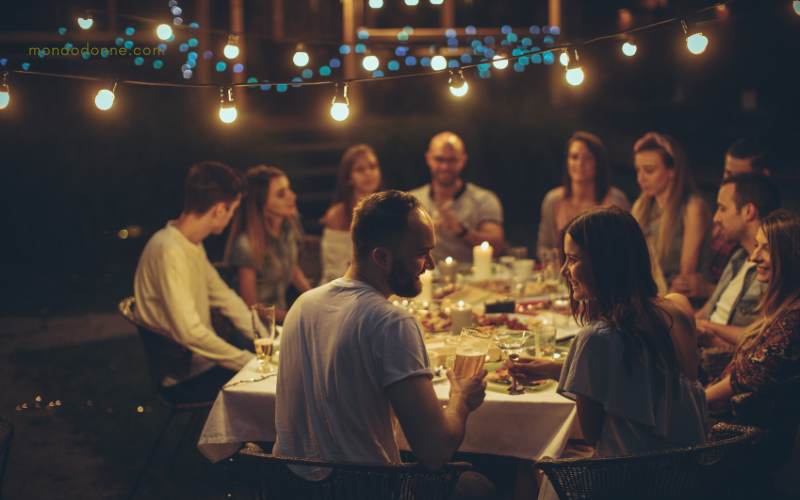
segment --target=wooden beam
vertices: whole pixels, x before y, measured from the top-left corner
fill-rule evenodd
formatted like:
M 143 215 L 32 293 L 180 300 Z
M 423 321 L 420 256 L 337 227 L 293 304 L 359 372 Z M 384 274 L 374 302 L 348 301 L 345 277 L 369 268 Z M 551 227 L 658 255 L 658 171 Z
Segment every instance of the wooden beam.
M 456 26 L 455 15 L 455 0 L 443 0 L 443 2 L 440 13 L 440 23 L 443 28 L 452 28 Z

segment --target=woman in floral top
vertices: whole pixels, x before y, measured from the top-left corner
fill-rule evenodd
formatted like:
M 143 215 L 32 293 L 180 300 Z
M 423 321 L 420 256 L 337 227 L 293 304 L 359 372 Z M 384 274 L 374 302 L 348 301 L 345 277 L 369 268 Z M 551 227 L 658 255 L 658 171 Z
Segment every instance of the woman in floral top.
M 723 416 L 730 410 L 730 399 L 733 395 L 745 392 L 757 391 L 800 372 L 800 280 L 800 217 L 782 209 L 774 212 L 764 219 L 756 237 L 757 246 L 750 259 L 757 266 L 757 280 L 769 284 L 762 300 L 760 317 L 742 334 L 731 362 L 719 377 L 705 388 L 711 414 Z

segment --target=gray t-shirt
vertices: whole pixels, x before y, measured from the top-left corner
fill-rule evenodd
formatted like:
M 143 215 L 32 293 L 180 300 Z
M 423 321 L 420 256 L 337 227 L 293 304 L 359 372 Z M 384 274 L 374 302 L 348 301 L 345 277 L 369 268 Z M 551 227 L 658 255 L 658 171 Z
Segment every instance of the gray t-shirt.
M 483 222 L 493 222 L 503 225 L 503 213 L 502 206 L 497 196 L 491 191 L 479 187 L 466 181 L 463 188 L 455 197 L 450 208 L 460 222 L 473 229 L 478 229 Z M 449 229 L 442 229 L 436 233 L 436 246 L 432 253 L 433 258 L 437 262 L 449 256 L 461 262 L 473 262 L 473 248 Z M 410 191 L 421 203 L 431 217 L 435 219 L 438 209 L 434 198 L 431 184 L 427 184 L 419 188 Z
M 276 424 L 277 438 L 273 453 L 278 455 L 339 461 L 385 463 L 400 462 L 399 450 L 395 440 L 391 404 L 385 390 L 387 386 L 411 376 L 432 376 L 421 330 L 416 320 L 407 312 L 390 304 L 378 290 L 364 282 L 340 278 L 301 295 L 287 315 L 282 333 L 276 407 Z M 325 476 L 325 470 L 301 468 L 298 473 L 309 478 L 319 478 Z

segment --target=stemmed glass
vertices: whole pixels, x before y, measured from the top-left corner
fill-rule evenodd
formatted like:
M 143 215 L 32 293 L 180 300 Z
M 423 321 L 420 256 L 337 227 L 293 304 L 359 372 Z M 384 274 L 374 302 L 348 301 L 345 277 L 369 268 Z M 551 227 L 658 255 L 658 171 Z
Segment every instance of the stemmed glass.
M 507 356 L 511 361 L 518 361 L 520 352 L 523 348 L 532 334 L 529 330 L 506 330 L 492 334 L 492 340 Z M 512 376 L 509 391 L 510 395 L 517 395 L 525 393 L 524 388 L 517 389 L 517 381 Z
M 273 353 L 274 346 L 275 316 L 275 305 L 254 304 L 251 308 L 252 322 L 253 320 L 254 343 L 255 351 L 258 363 L 258 367 L 256 371 L 263 374 L 273 372 L 270 363 Z

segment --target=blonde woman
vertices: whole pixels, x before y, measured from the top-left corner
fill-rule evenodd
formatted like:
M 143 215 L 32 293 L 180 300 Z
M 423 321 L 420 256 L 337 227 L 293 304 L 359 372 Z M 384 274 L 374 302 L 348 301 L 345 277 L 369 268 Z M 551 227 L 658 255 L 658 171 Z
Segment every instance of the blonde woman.
M 671 283 L 676 277 L 700 272 L 707 273 L 707 265 L 711 216 L 709 208 L 700 195 L 689 172 L 682 149 L 674 138 L 650 131 L 634 145 L 634 161 L 637 177 L 642 193 L 634 204 L 632 212 L 644 233 L 651 252 L 655 278 L 662 296 L 668 291 L 683 293 L 688 291 L 674 288 Z
M 759 390 L 771 384 L 800 373 L 800 270 L 800 217 L 780 208 L 765 218 L 756 236 L 756 247 L 749 259 L 757 268 L 756 280 L 768 284 L 760 306 L 760 316 L 742 333 L 731 362 L 718 379 L 705 387 L 711 413 L 723 419 L 730 409 L 730 398 L 735 394 Z
M 241 207 L 234 218 L 226 248 L 224 260 L 228 265 L 237 269 L 234 286 L 248 306 L 258 303 L 275 305 L 277 322 L 282 323 L 287 311 L 285 292 L 291 282 L 300 293 L 310 290 L 311 286 L 297 263 L 300 243 L 302 238 L 299 216 L 295 202 L 296 197 L 285 174 L 275 167 L 257 166 L 246 171 L 248 195 L 243 198 Z

